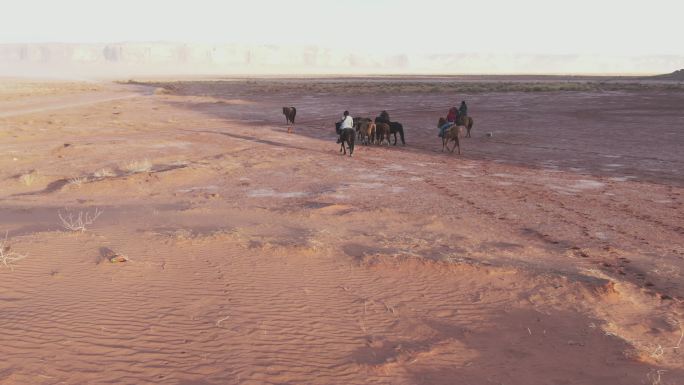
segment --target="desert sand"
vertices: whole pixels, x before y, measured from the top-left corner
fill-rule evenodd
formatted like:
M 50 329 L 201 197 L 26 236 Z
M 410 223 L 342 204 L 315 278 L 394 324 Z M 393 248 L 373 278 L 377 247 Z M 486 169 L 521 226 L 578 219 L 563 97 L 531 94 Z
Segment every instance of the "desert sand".
M 446 79 L 356 78 L 352 79 L 249 79 L 84 83 L 3 79 L 0 95 L 0 229 L 4 238 L 0 275 L 0 384 L 521 384 L 684 384 L 684 206 L 684 92 L 677 87 L 552 85 L 526 89 L 500 78 L 460 91 Z M 333 125 L 346 108 L 355 116 L 375 116 L 384 109 L 405 126 L 407 146 L 356 146 L 354 157 L 340 156 Z M 464 99 L 475 122 L 471 138 L 462 140 L 462 155 L 442 153 L 435 122 Z M 288 134 L 281 106 L 297 106 L 295 133 Z M 79 216 L 87 220 L 82 229 L 74 225 Z M 110 262 L 115 255 L 126 261 Z

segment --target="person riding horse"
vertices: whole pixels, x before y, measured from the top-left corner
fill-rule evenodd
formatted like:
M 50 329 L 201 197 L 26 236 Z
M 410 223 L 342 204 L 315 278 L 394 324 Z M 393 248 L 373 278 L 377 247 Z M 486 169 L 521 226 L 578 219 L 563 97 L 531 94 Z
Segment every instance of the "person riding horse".
M 459 108 L 453 107 L 450 109 L 447 115 L 447 122 L 439 128 L 439 132 L 438 136 L 443 137 L 445 130 L 454 125 L 457 124 L 461 126 L 466 125 L 465 120 L 467 116 L 467 112 L 468 108 L 465 101 L 462 101 Z
M 352 117 L 350 116 L 348 111 L 344 111 L 342 120 L 337 122 L 336 123 L 336 133 L 341 136 L 337 139 L 337 143 L 341 143 L 342 139 L 342 134 L 345 129 L 352 129 L 353 131 L 354 126 L 354 122 Z
M 454 125 L 457 121 L 459 117 L 459 111 L 456 107 L 452 107 L 448 112 L 446 120 L 447 120 L 445 124 L 439 127 L 439 132 L 438 137 L 443 137 L 444 135 L 445 130 Z
M 461 125 L 464 125 L 462 124 L 463 120 L 467 117 L 467 112 L 468 108 L 465 101 L 462 101 L 460 106 L 458 110 L 458 121 L 461 122 Z

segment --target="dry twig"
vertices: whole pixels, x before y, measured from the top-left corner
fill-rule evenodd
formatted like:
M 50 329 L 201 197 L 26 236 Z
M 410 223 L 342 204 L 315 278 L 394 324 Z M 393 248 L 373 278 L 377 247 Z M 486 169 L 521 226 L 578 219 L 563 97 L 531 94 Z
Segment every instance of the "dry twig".
M 91 214 L 90 212 L 86 211 L 80 211 L 77 216 L 72 213 L 65 210 L 64 215 L 58 211 L 58 215 L 61 221 L 64 228 L 71 231 L 77 231 L 84 232 L 87 230 L 86 227 L 94 223 L 97 218 L 101 215 L 103 211 L 99 209 L 95 209 L 95 212 Z
M 6 232 L 4 239 L 0 239 L 0 261 L 4 266 L 9 268 L 13 271 L 13 264 L 18 261 L 22 259 L 26 258 L 26 255 L 21 254 L 11 251 L 11 248 L 8 243 L 8 232 Z

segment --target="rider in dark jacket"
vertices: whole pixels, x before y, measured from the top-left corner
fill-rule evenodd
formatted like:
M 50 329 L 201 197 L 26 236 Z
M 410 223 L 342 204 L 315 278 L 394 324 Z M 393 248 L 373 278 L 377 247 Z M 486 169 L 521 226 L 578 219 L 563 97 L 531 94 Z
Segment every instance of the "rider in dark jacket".
M 466 117 L 467 115 L 467 110 L 468 108 L 465 101 L 462 101 L 460 106 L 459 109 L 459 117 L 462 119 Z

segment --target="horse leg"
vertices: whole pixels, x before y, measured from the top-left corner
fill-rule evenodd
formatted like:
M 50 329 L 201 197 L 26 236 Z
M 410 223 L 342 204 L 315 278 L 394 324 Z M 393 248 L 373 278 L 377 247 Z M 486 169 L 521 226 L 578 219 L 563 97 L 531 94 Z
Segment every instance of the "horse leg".
M 397 133 L 396 130 L 393 134 L 394 138 L 394 143 L 392 144 L 396 146 L 397 142 Z
M 404 134 L 403 127 L 399 132 L 401 140 L 402 140 L 402 145 L 406 145 L 405 144 Z

